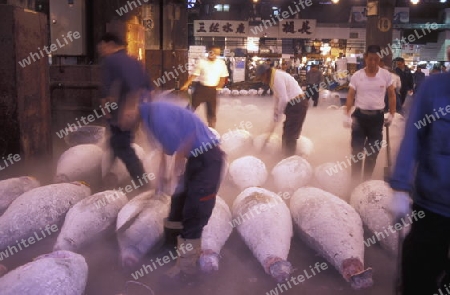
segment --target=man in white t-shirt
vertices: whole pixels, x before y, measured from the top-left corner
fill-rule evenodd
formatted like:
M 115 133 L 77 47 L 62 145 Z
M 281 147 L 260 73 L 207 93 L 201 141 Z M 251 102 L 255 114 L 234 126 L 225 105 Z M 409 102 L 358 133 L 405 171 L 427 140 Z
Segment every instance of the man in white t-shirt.
M 378 154 L 382 146 L 383 134 L 382 136 L 383 126 L 390 126 L 396 110 L 396 97 L 391 74 L 386 70 L 379 67 L 380 58 L 379 54 L 381 49 L 379 45 L 369 45 L 364 56 L 365 68 L 359 70 L 351 77 L 348 91 L 344 122 L 344 127 L 351 127 L 352 169 L 352 175 L 353 183 L 357 184 L 361 181 L 362 159 L 365 158 L 363 180 L 371 179 Z M 389 112 L 387 118 L 384 120 L 384 109 L 385 105 L 384 98 L 387 90 L 389 101 Z M 350 115 L 353 104 L 357 109 Z
M 183 91 L 188 89 L 194 79 L 198 78 L 199 82 L 192 95 L 191 108 L 194 112 L 202 102 L 206 102 L 206 110 L 208 125 L 210 127 L 215 128 L 216 122 L 217 98 L 217 89 L 223 88 L 224 85 L 229 74 L 225 62 L 217 57 L 220 56 L 221 51 L 219 47 L 213 45 L 209 50 L 207 59 L 202 59 L 197 63 L 196 67 L 184 85 L 179 89 Z
M 283 113 L 287 116 L 283 124 L 282 147 L 284 156 L 288 157 L 294 155 L 296 152 L 297 139 L 299 138 L 309 104 L 303 93 L 303 92 L 297 81 L 289 74 L 281 70 L 273 68 L 266 64 L 261 64 L 255 70 L 256 79 L 267 85 L 269 85 L 274 95 L 274 99 L 275 99 L 273 119 L 275 123 L 279 122 Z

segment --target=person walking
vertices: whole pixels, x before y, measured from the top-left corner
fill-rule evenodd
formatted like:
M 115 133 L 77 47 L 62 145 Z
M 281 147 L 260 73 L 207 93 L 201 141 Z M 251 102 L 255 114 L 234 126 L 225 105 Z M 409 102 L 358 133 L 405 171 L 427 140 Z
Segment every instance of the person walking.
M 379 53 L 381 49 L 379 45 L 369 45 L 364 55 L 365 67 L 359 70 L 353 74 L 350 80 L 347 97 L 344 121 L 344 127 L 351 128 L 351 141 L 352 157 L 358 157 L 358 160 L 351 164 L 352 180 L 354 185 L 361 183 L 362 161 L 359 155 L 365 155 L 363 176 L 362 180 L 367 180 L 371 178 L 379 151 L 381 147 L 383 125 L 390 126 L 397 108 L 395 107 L 396 101 L 394 87 L 392 84 L 392 76 L 388 71 L 379 67 L 380 59 Z M 384 109 L 385 105 L 384 98 L 387 91 L 389 99 L 389 112 L 387 118 L 384 120 Z M 353 113 L 350 115 L 353 105 L 356 107 Z
M 414 93 L 416 93 L 419 87 L 422 83 L 425 78 L 425 73 L 422 72 L 422 66 L 420 66 L 418 65 L 416 70 L 413 75 L 414 83 Z
M 98 52 L 102 59 L 101 67 L 102 79 L 101 101 L 103 105 L 107 102 L 116 102 L 119 107 L 106 116 L 109 126 L 111 134 L 109 143 L 113 153 L 113 157 L 112 161 L 117 157 L 124 163 L 132 179 L 137 182 L 139 178 L 143 176 L 145 172 L 142 164 L 131 144 L 134 139 L 134 134 L 133 130 L 122 130 L 118 125 L 118 121 L 124 110 L 124 106 L 128 100 L 135 96 L 139 97 L 152 89 L 149 77 L 146 72 L 142 63 L 127 54 L 125 49 L 126 43 L 114 33 L 106 33 L 101 39 L 97 46 Z M 144 185 L 140 188 L 146 189 L 148 185 Z
M 175 265 L 165 273 L 165 279 L 181 279 L 197 274 L 197 262 L 199 258 L 201 249 L 201 236 L 204 227 L 208 222 L 213 210 L 220 185 L 225 158 L 224 152 L 220 149 L 218 140 L 211 131 L 196 114 L 187 109 L 165 101 L 152 101 L 140 103 L 131 103 L 121 124 L 124 129 L 132 128 L 138 121 L 142 121 L 145 130 L 149 138 L 157 141 L 165 154 L 174 156 L 174 171 L 170 174 L 180 181 L 171 198 L 170 212 L 164 224 L 166 237 L 166 243 L 175 242 L 180 253 Z M 157 191 L 164 191 L 164 180 L 158 179 Z M 166 164 L 162 161 L 158 175 L 167 175 L 165 171 Z
M 397 57 L 397 58 L 393 60 L 396 62 L 396 66 L 395 70 L 396 74 L 400 77 L 401 81 L 401 87 L 400 94 L 401 104 L 399 105 L 403 106 L 404 103 L 407 95 L 411 95 L 413 91 L 414 87 L 414 79 L 412 74 L 410 70 L 405 64 L 405 60 L 401 57 Z
M 282 148 L 284 156 L 288 157 L 293 155 L 296 153 L 297 141 L 300 135 L 309 104 L 308 100 L 305 97 L 301 88 L 296 81 L 290 74 L 278 69 L 272 68 L 266 64 L 260 64 L 256 69 L 255 73 L 256 79 L 269 86 L 273 93 L 275 102 L 273 117 L 274 124 L 279 122 L 283 113 L 287 116 L 283 124 L 282 143 Z
M 313 107 L 317 107 L 319 98 L 319 87 L 321 82 L 323 82 L 323 75 L 316 64 L 312 64 L 310 69 L 307 73 L 306 75 L 306 79 L 307 87 L 310 89 L 306 92 L 312 94 L 313 106 Z
M 434 74 L 425 79 L 413 99 L 408 119 L 406 123 L 404 137 L 401 143 L 392 176 L 389 182 L 393 190 L 393 198 L 389 207 L 395 222 L 410 219 L 414 217 L 409 234 L 405 238 L 402 246 L 401 269 L 401 295 L 430 294 L 447 294 L 450 287 L 449 281 L 448 254 L 450 243 L 450 184 L 449 180 L 450 170 L 450 85 L 450 73 Z M 450 60 L 450 51 L 447 55 Z
M 196 86 L 192 96 L 192 101 L 190 107 L 194 112 L 202 102 L 206 102 L 206 111 L 208 126 L 214 128 L 215 128 L 217 119 L 216 117 L 217 107 L 217 89 L 223 88 L 226 82 L 226 79 L 229 75 L 225 62 L 217 57 L 221 54 L 220 48 L 216 46 L 212 46 L 208 52 L 208 56 L 207 59 L 200 59 L 193 72 L 189 77 L 185 84 L 179 89 L 183 91 L 188 89 L 194 79 L 198 78 L 200 83 Z

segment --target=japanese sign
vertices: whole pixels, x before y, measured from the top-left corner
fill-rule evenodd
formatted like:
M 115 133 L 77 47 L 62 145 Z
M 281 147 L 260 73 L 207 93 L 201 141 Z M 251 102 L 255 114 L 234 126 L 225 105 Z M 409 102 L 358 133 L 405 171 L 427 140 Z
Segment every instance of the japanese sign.
M 316 19 L 286 19 L 279 23 L 279 38 L 313 38 L 315 34 L 316 23 Z
M 214 36 L 237 37 L 245 37 L 249 34 L 248 29 L 248 21 L 242 21 L 204 20 L 194 20 L 194 36 Z

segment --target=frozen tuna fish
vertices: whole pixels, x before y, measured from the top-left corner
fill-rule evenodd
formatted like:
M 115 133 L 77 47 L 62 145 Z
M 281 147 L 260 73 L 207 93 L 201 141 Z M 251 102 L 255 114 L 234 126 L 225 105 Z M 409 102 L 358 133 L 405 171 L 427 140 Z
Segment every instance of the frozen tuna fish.
M 10 245 L 17 244 L 18 241 L 39 235 L 44 228 L 55 226 L 62 222 L 67 211 L 78 202 L 91 194 L 90 188 L 79 182 L 55 184 L 39 187 L 29 191 L 23 194 L 13 201 L 6 211 L 0 218 L 0 249 L 3 249 Z
M 268 173 L 265 164 L 259 159 L 253 156 L 245 156 L 235 160 L 230 164 L 229 171 L 230 176 L 234 184 L 242 190 L 249 187 L 258 186 L 262 186 L 265 182 L 268 176 Z
M 63 153 L 60 157 L 57 164 L 56 174 L 54 178 L 54 183 L 61 183 L 75 181 L 88 181 L 91 183 L 99 183 L 101 179 L 101 166 L 103 151 L 98 145 L 90 144 L 81 144 L 70 148 Z
M 110 190 L 95 194 L 84 199 L 73 206 L 67 213 L 62 227 L 53 250 L 65 250 L 77 252 L 83 247 L 89 244 L 100 236 L 107 234 L 109 229 L 113 234 L 119 210 L 129 201 L 127 197 L 123 192 L 115 190 Z
M 232 216 L 229 208 L 223 199 L 218 196 L 216 198 L 216 203 L 207 225 L 203 228 L 201 244 L 202 252 L 199 262 L 202 271 L 207 272 L 217 271 L 219 268 L 220 251 L 229 237 L 232 231 Z
M 248 152 L 252 147 L 252 139 L 251 135 L 248 131 L 241 129 L 234 129 L 236 130 L 231 130 L 223 134 L 221 138 L 221 149 L 226 153 L 228 157 L 233 158 L 238 157 L 243 154 Z
M 21 177 L 12 178 L 0 181 L 0 216 L 15 199 L 24 193 L 32 189 L 39 187 L 40 185 L 39 181 L 32 177 L 25 176 Z
M 381 180 L 370 180 L 362 183 L 355 188 L 351 194 L 350 203 L 360 215 L 363 222 L 373 236 L 372 238 L 378 240 L 383 248 L 393 255 L 397 254 L 398 244 L 398 234 L 396 231 L 392 232 L 392 225 L 394 225 L 391 214 L 387 209 L 391 201 L 392 195 L 392 191 L 388 184 Z M 400 230 L 409 230 L 410 226 L 400 228 Z
M 314 145 L 312 141 L 308 138 L 304 136 L 300 136 L 300 137 L 297 141 L 297 152 L 300 156 L 305 157 L 309 157 L 314 151 Z
M 277 194 L 262 188 L 251 187 L 246 189 L 239 194 L 234 202 L 232 207 L 233 219 L 233 226 L 237 225 L 237 230 L 254 255 L 263 267 L 266 273 L 270 275 L 279 282 L 281 282 L 289 278 L 293 270 L 291 264 L 286 260 L 289 254 L 291 239 L 293 234 L 292 221 L 288 208 L 282 199 Z
M 373 284 L 371 268 L 364 270 L 364 240 L 362 222 L 360 217 L 356 211 L 347 203 L 338 197 L 319 189 L 310 187 L 297 190 L 292 197 L 290 204 L 290 210 L 300 236 L 308 245 L 316 251 L 334 266 L 341 274 L 345 280 L 349 282 L 354 289 L 360 289 L 369 287 Z
M 69 251 L 58 251 L 39 256 L 35 260 L 17 268 L 0 278 L 0 289 L 2 295 L 17 295 L 21 294 L 26 295 L 83 295 L 86 286 L 88 274 L 88 266 L 83 256 Z
M 128 177 L 129 179 L 129 174 L 127 169 L 124 163 L 118 158 L 112 161 L 112 150 L 104 153 L 102 160 L 101 167 L 103 182 L 107 187 L 117 187 L 121 183 L 123 183 Z M 145 156 L 145 153 L 142 147 L 135 143 L 133 143 L 132 146 L 135 151 L 138 158 L 142 161 Z
M 168 216 L 170 207 L 170 197 L 166 195 L 155 196 L 153 191 L 149 191 L 136 196 L 121 209 L 118 215 L 116 226 L 117 236 L 119 244 L 122 266 L 126 268 L 133 268 L 142 259 L 144 255 L 156 245 L 160 244 L 164 238 L 163 227 L 163 219 Z
M 273 168 L 271 173 L 273 177 L 276 186 L 279 191 L 290 191 L 292 192 L 299 188 L 308 184 L 312 178 L 312 168 L 308 161 L 299 156 L 295 155 L 282 160 Z
M 351 181 L 350 169 L 342 169 L 339 163 L 325 163 L 315 168 L 314 173 L 314 186 L 329 192 L 337 196 L 338 196 L 348 202 L 349 188 Z
M 274 134 L 272 134 L 264 133 L 254 138 L 253 143 L 255 150 L 263 152 L 265 154 L 275 155 L 280 153 L 281 151 L 281 140 L 278 135 Z

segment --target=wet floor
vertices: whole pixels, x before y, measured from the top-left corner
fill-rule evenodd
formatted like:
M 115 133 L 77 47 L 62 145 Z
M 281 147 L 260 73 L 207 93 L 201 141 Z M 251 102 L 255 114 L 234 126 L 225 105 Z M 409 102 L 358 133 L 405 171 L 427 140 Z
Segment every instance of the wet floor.
M 161 276 L 173 263 L 162 265 L 135 281 L 132 275 L 139 267 L 132 271 L 124 271 L 119 265 L 119 253 L 117 243 L 114 235 L 96 242 L 82 251 L 89 265 L 89 277 L 85 295 L 113 295 L 122 293 L 129 295 L 152 294 L 158 295 L 171 294 L 207 294 L 230 295 L 283 294 L 326 295 L 343 294 L 388 295 L 393 293 L 393 283 L 395 279 L 396 257 L 391 257 L 376 244 L 365 248 L 365 266 L 373 269 L 374 286 L 359 292 L 351 289 L 349 285 L 332 266 L 301 241 L 296 233 L 292 239 L 290 253 L 288 259 L 296 269 L 292 276 L 306 275 L 307 279 L 302 283 L 297 285 L 292 281 L 283 285 L 278 284 L 268 276 L 235 230 L 234 230 L 222 251 L 219 271 L 210 275 L 202 275 L 197 282 L 187 285 L 166 285 L 161 282 Z M 350 130 L 342 127 L 343 112 L 339 110 L 328 110 L 327 106 L 336 102 L 322 98 L 318 108 L 309 108 L 302 134 L 314 142 L 314 152 L 306 159 L 315 167 L 326 162 L 344 161 L 350 154 Z M 222 134 L 227 131 L 247 126 L 247 130 L 254 136 L 265 132 L 270 126 L 273 102 L 271 97 L 250 96 L 220 97 L 217 130 Z M 2 262 L 11 269 L 30 261 L 37 255 L 50 252 L 57 235 L 47 238 L 14 255 Z M 9 170 L 10 176 L 34 174 L 45 184 L 50 182 L 56 163 L 49 161 L 25 169 L 18 165 Z M 240 191 L 226 178 L 218 193 L 230 206 Z M 382 149 L 379 156 L 373 179 L 383 179 L 383 169 L 386 164 L 386 150 Z M 391 140 L 394 156 L 402 133 L 401 128 L 393 126 L 391 130 Z M 156 249 L 141 262 L 140 266 L 163 257 L 169 253 L 161 249 Z M 269 170 L 281 159 L 276 155 L 257 155 L 263 159 Z M 322 262 L 327 263 L 327 269 L 313 275 L 309 267 Z M 66 147 L 60 142 L 55 142 L 55 155 L 61 154 Z M 276 191 L 270 179 L 264 187 Z M 196 112 L 204 119 L 204 111 L 201 106 Z M 250 110 L 244 107 L 249 104 L 256 105 L 257 109 Z M 281 124 L 275 131 L 281 136 Z

